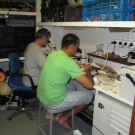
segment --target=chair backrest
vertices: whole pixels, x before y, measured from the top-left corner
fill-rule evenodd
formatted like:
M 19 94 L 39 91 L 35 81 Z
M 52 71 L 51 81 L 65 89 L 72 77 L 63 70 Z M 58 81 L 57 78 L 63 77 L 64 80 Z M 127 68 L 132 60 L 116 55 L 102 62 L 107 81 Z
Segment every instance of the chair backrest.
M 9 64 L 10 76 L 8 80 L 8 84 L 11 88 L 22 91 L 31 91 L 33 90 L 34 92 L 34 83 L 32 88 L 30 87 L 24 86 L 22 80 L 22 76 L 25 74 L 19 74 L 20 70 L 20 64 L 19 55 L 15 53 L 10 53 L 8 56 L 10 64 L 9 62 Z
M 15 53 L 11 53 L 8 55 L 9 61 L 10 63 L 8 64 L 10 64 L 9 67 L 10 74 L 13 73 L 19 73 L 20 69 L 20 64 L 19 55 Z

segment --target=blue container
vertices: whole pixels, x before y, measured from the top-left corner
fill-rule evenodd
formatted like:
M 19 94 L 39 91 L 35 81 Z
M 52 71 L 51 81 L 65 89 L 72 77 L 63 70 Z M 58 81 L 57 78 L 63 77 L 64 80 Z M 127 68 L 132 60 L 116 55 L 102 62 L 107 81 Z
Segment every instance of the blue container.
M 101 1 L 100 0 L 83 0 L 83 5 L 87 5 L 86 6 L 96 3 Z
M 101 1 L 99 0 L 83 0 L 83 3 L 91 3 Z
M 84 12 L 92 12 L 96 11 L 109 10 L 114 10 L 118 9 L 116 10 L 126 11 L 130 8 L 134 8 L 134 6 L 132 2 L 132 0 L 83 0 L 83 4 Z
M 125 13 L 124 17 L 124 21 L 135 21 L 135 19 L 134 8 L 132 7 L 133 8 L 128 8 L 128 9 Z
M 103 0 L 92 2 L 91 2 L 88 0 L 83 0 L 83 15 L 82 20 L 85 21 L 128 21 L 132 20 L 133 16 L 131 16 L 134 10 L 133 3 L 132 5 L 132 0 Z
M 132 2 L 132 0 L 126 0 L 125 3 L 126 6 L 127 4 L 127 9 L 134 8 L 134 6 Z
M 124 2 L 128 0 L 101 0 L 99 2 L 91 3 L 87 4 L 89 3 L 85 4 L 87 3 L 83 3 L 83 11 L 86 12 L 92 12 L 96 11 L 109 10 L 107 11 L 114 10 L 118 10 L 122 11 L 129 6 L 125 4 L 126 3 Z
M 100 12 L 93 12 L 89 13 L 91 12 L 87 13 L 83 13 L 83 19 L 82 17 L 83 21 L 91 22 L 89 21 L 124 21 L 124 17 L 125 13 L 120 11 L 108 11 L 104 12 L 106 11 L 102 11 Z

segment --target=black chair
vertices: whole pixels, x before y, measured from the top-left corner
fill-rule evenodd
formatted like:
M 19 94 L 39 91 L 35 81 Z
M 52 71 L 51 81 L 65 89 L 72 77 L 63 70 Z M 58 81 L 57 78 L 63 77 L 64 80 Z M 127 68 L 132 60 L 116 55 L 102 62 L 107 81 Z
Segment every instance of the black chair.
M 20 91 L 22 100 L 21 105 L 22 106 L 16 107 L 9 108 L 9 107 L 6 109 L 11 109 L 18 110 L 18 111 L 9 116 L 7 119 L 10 120 L 14 117 L 23 112 L 31 119 L 29 120 L 34 120 L 34 118 L 28 111 L 28 110 L 32 110 L 36 108 L 26 108 L 26 100 L 25 95 L 30 92 L 36 92 L 36 88 L 35 87 L 32 79 L 30 75 L 26 74 L 23 74 L 19 73 L 20 71 L 21 66 L 20 65 L 19 55 L 15 53 L 11 53 L 8 55 L 9 61 L 9 75 L 8 84 L 13 90 Z M 28 76 L 30 80 L 31 84 L 32 87 L 27 87 L 23 85 L 22 78 L 24 76 Z

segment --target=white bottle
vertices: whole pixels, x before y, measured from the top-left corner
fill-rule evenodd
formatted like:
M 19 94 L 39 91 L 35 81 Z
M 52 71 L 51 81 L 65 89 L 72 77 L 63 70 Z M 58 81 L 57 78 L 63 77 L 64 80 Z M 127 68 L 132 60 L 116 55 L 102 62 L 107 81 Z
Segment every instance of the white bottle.
M 82 133 L 78 130 L 74 130 L 73 133 L 73 135 L 82 135 Z

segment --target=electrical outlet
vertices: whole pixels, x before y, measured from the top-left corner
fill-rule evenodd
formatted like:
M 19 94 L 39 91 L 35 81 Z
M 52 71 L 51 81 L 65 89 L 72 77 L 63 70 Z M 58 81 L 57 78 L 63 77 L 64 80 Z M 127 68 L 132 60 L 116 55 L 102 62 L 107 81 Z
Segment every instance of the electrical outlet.
M 134 48 L 135 46 L 135 41 L 131 41 L 122 39 L 115 39 L 114 42 L 113 40 L 111 44 L 114 45 L 114 43 L 117 47 L 118 46 L 122 48 L 126 47 L 127 48 Z

